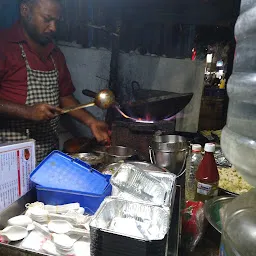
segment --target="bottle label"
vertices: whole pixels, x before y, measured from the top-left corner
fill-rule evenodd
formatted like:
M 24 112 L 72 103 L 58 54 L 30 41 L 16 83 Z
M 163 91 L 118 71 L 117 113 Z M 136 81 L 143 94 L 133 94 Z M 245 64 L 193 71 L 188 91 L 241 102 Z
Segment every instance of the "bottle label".
M 221 244 L 219 252 L 219 256 L 227 256 L 224 245 L 222 244 Z
M 218 181 L 217 183 L 207 184 L 199 182 L 197 184 L 197 193 L 202 195 L 209 196 L 217 196 L 218 194 Z

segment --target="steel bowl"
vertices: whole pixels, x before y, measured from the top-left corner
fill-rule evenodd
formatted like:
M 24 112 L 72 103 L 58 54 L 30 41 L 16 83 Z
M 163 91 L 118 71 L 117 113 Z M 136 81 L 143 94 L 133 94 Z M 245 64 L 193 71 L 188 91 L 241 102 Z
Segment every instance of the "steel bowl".
M 80 159 L 80 160 L 85 162 L 92 166 L 96 166 L 103 163 L 104 161 L 104 154 L 90 153 L 78 153 L 76 154 L 71 154 L 71 157 L 75 158 Z
M 120 146 L 112 146 L 105 149 L 107 150 L 105 152 L 106 156 L 106 162 L 109 163 L 114 163 L 125 160 L 129 160 L 130 159 L 136 155 L 136 151 L 133 149 L 128 147 Z
M 233 197 L 229 197 L 219 196 L 221 197 L 216 197 L 207 201 L 204 206 L 204 208 L 205 216 L 209 223 L 220 233 L 222 233 L 221 212 L 224 206 L 229 203 L 235 198 Z

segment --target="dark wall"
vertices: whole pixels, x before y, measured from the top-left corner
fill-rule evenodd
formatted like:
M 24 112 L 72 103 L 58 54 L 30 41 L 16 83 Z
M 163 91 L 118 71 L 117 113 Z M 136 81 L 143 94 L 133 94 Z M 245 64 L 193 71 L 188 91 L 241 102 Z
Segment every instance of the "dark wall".
M 114 32 L 120 31 L 121 35 L 120 40 L 120 49 L 126 52 L 134 51 L 138 51 L 142 54 L 150 53 L 151 54 L 164 55 L 168 57 L 179 58 L 186 58 L 191 57 L 191 51 L 195 44 L 197 27 L 201 25 L 230 27 L 231 32 L 239 13 L 240 0 L 138 0 L 81 0 L 63 0 L 64 8 L 64 20 L 61 24 L 58 38 L 67 41 L 76 41 L 86 47 L 94 46 L 99 47 L 111 48 L 111 41 L 108 33 L 96 29 L 92 29 L 87 26 L 88 23 L 100 26 L 105 26 L 107 30 Z
M 124 0 L 120 1 L 116 0 L 94 0 L 106 8 L 114 9 L 117 8 L 123 8 L 125 19 L 139 23 L 152 22 L 158 22 L 203 25 L 217 25 L 226 24 L 230 22 L 235 22 L 236 19 L 239 13 L 240 4 L 240 0 L 139 0 L 141 1 L 133 0 Z
M 148 0 L 142 0 L 138 1 L 132 0 L 126 0 L 120 1 L 112 0 L 106 1 L 100 0 L 96 0 L 98 6 L 104 9 L 105 15 L 111 17 L 121 17 L 121 36 L 120 45 L 121 49 L 127 52 L 138 50 L 141 54 L 150 53 L 175 58 L 187 58 L 191 57 L 191 49 L 196 46 L 196 41 L 198 34 L 199 27 L 205 26 L 208 32 L 214 31 L 214 27 L 223 27 L 227 28 L 229 40 L 233 38 L 233 27 L 239 14 L 240 0 Z M 215 35 L 220 33 L 216 33 L 212 36 L 214 41 L 221 41 L 226 38 L 215 38 Z M 208 38 L 211 39 L 211 34 Z
M 18 5 L 18 1 L 14 0 L 1 0 L 0 3 L 0 29 L 7 28 L 11 26 L 14 22 L 18 20 L 19 14 Z
M 64 7 L 64 18 L 59 27 L 58 39 L 71 42 L 75 41 L 85 47 L 89 47 L 93 46 L 111 48 L 111 41 L 108 33 L 95 29 L 88 28 L 88 23 L 106 26 L 107 30 L 114 32 L 121 28 L 120 48 L 125 52 L 129 52 L 138 49 L 143 54 L 148 53 L 172 57 L 183 58 L 190 57 L 196 36 L 197 26 L 201 25 L 216 26 L 215 25 L 232 27 L 239 13 L 240 0 L 120 0 L 62 0 Z M 5 28 L 11 26 L 18 18 L 18 0 L 0 0 L 0 28 Z

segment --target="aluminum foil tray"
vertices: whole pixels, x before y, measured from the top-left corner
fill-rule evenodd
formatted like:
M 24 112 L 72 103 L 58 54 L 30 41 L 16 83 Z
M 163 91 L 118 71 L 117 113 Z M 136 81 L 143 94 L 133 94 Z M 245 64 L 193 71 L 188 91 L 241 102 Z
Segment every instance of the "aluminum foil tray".
M 217 165 L 220 166 L 226 167 L 230 167 L 232 166 L 231 164 L 226 158 L 223 153 L 221 148 L 219 147 L 218 146 L 214 154 L 215 160 Z
M 133 165 L 124 163 L 126 164 L 121 164 L 117 171 L 111 178 L 111 182 L 113 186 L 118 187 L 119 191 L 127 193 L 136 198 L 140 200 L 151 202 L 152 204 L 159 205 L 169 205 L 170 201 L 171 194 L 170 187 L 166 183 L 155 177 L 145 172 L 141 169 Z
M 165 208 L 144 203 L 127 201 L 119 198 L 110 197 L 105 199 L 96 213 L 90 225 L 91 228 L 95 228 L 105 232 L 119 235 L 145 241 L 160 240 L 164 239 L 168 232 L 170 224 L 170 212 Z
M 149 174 L 161 181 L 168 188 L 168 192 L 167 197 L 165 201 L 165 206 L 172 208 L 174 202 L 176 190 L 176 175 L 172 174 L 173 173 L 161 172 L 149 171 L 148 174 Z M 112 191 L 112 196 L 118 197 L 126 200 L 135 201 L 139 201 L 139 199 L 129 193 L 120 191 L 118 188 L 113 188 Z

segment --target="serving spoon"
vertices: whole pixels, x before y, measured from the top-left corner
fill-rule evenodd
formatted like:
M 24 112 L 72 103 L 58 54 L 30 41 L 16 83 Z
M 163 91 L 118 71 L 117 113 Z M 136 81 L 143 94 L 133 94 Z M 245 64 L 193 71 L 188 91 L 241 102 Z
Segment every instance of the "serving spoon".
M 67 251 L 71 251 L 73 249 L 74 241 L 68 236 L 64 234 L 51 234 L 46 227 L 36 222 L 33 222 L 33 223 L 38 231 L 42 233 L 44 236 L 55 244 L 57 250 L 59 251 L 63 251 L 63 250 Z
M 14 242 L 19 241 L 23 239 L 28 236 L 28 230 L 26 228 L 19 226 L 8 226 L 10 227 L 6 227 L 4 230 L 0 231 L 0 235 L 5 236 L 9 241 Z
M 48 223 L 48 229 L 52 232 L 56 233 L 57 234 L 72 234 L 84 236 L 88 236 L 89 235 L 89 231 L 84 229 L 74 228 L 71 223 L 67 222 L 69 221 L 61 220 L 53 220 Z

